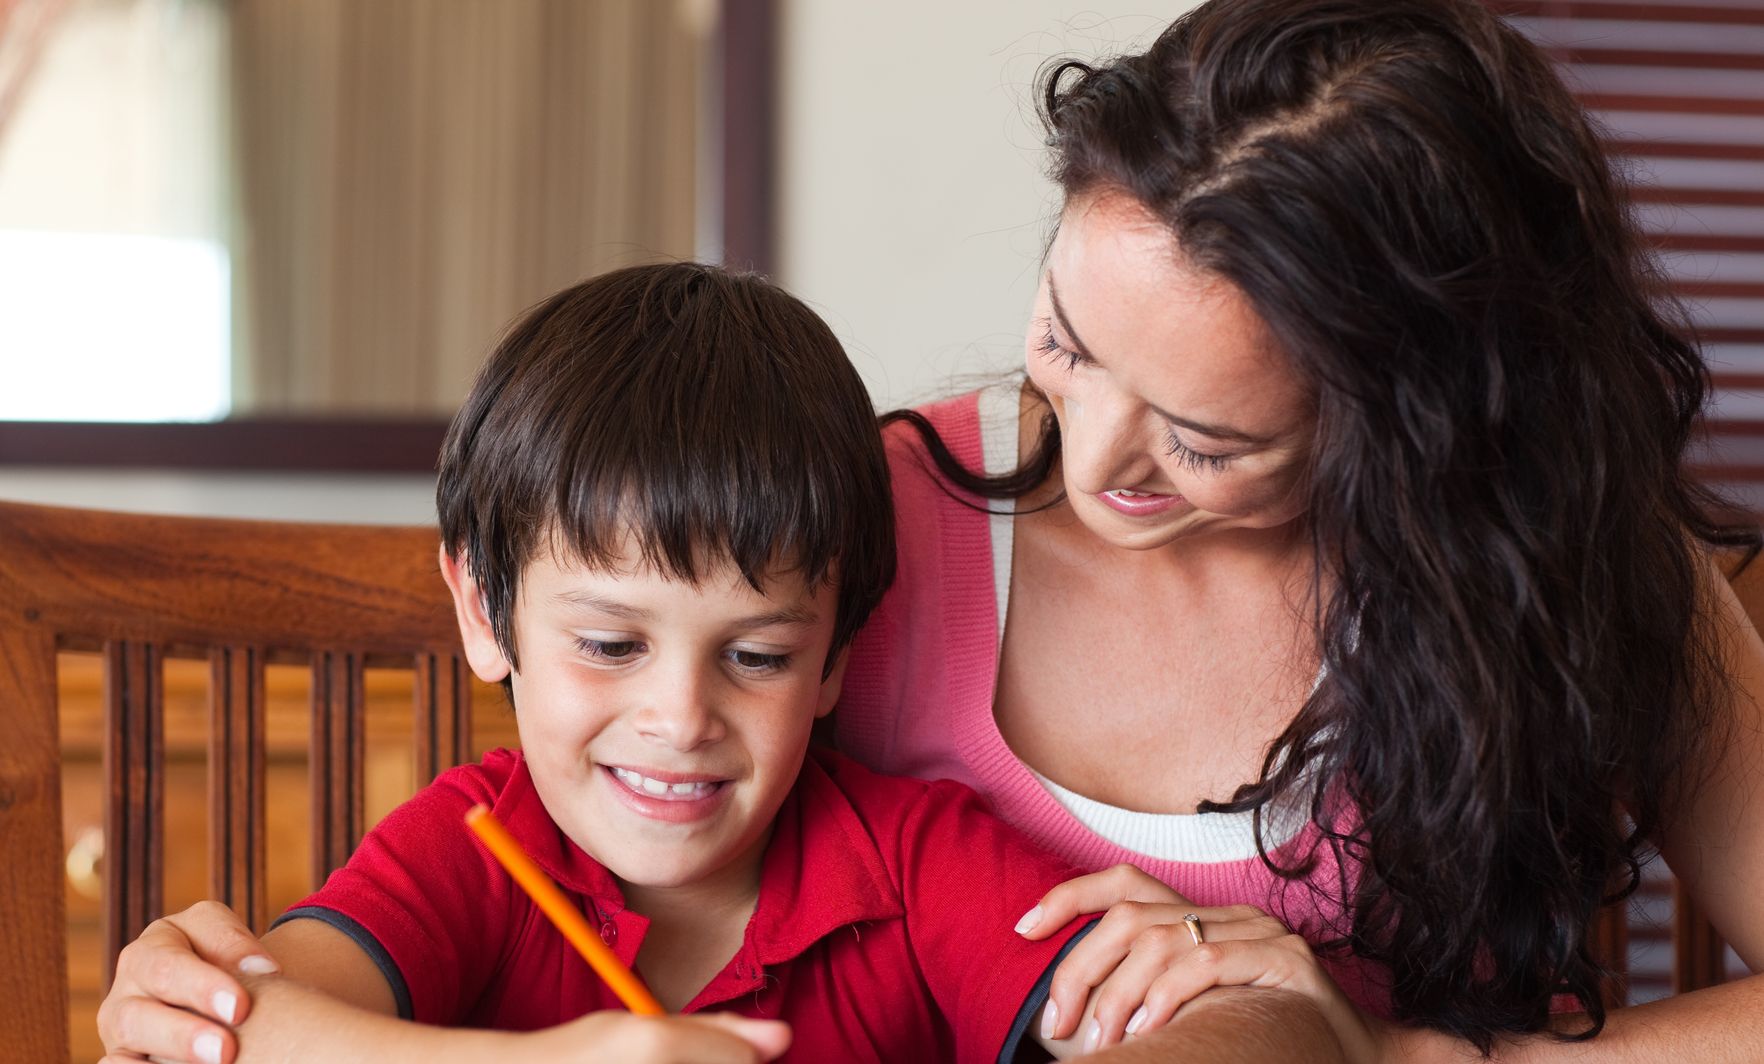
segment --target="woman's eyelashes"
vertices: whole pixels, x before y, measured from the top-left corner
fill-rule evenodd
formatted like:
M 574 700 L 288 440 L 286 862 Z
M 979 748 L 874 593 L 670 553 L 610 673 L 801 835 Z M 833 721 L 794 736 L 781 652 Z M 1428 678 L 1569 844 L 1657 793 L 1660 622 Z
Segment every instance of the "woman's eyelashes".
M 1092 361 L 1084 354 L 1060 344 L 1054 335 L 1051 319 L 1041 318 L 1038 323 L 1041 328 L 1041 335 L 1036 344 L 1037 349 L 1046 357 L 1056 362 L 1063 363 L 1066 371 L 1071 372 L 1081 365 L 1087 364 Z
M 1165 451 L 1185 467 L 1193 471 L 1221 471 L 1236 456 L 1231 454 L 1218 454 L 1199 451 L 1185 445 L 1177 435 L 1174 428 L 1166 426 Z M 1081 366 L 1091 364 L 1093 360 L 1082 353 L 1062 345 L 1054 334 L 1051 319 L 1042 318 L 1037 320 L 1042 333 L 1036 344 L 1037 349 L 1051 360 L 1063 363 L 1067 373 Z
M 648 651 L 648 645 L 638 640 L 610 640 L 579 636 L 572 638 L 577 651 L 591 661 L 606 665 L 623 665 L 632 662 Z M 740 648 L 726 648 L 722 655 L 736 671 L 748 675 L 763 675 L 783 671 L 791 664 L 791 654 Z
M 1167 454 L 1175 458 L 1183 467 L 1196 472 L 1203 471 L 1218 472 L 1226 467 L 1236 455 L 1207 453 L 1192 449 L 1181 441 L 1173 427 L 1166 427 L 1165 449 Z

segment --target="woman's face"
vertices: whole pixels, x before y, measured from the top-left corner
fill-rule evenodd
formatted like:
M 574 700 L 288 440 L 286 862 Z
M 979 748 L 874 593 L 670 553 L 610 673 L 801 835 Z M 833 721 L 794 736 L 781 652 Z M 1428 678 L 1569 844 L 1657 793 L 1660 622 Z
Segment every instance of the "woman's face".
M 1183 538 L 1225 531 L 1275 528 L 1297 519 L 1304 506 L 1303 472 L 1314 421 L 1313 400 L 1246 298 L 1228 282 L 1183 264 L 1166 226 L 1126 196 L 1081 197 L 1067 206 L 1040 285 L 1026 343 L 1028 375 L 1050 400 L 1061 429 L 1063 482 L 1076 516 L 1104 542 L 1131 549 L 1153 549 Z

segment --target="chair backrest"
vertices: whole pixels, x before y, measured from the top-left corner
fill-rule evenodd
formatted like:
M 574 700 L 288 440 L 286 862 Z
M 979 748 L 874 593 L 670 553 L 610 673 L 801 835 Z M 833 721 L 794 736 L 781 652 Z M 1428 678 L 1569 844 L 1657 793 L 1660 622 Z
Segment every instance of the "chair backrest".
M 68 1009 L 56 659 L 60 650 L 100 651 L 104 662 L 105 875 L 103 909 L 106 982 L 120 948 L 162 913 L 164 833 L 163 662 L 168 657 L 206 657 L 211 669 L 209 738 L 210 892 L 261 930 L 265 925 L 264 669 L 267 663 L 303 663 L 312 670 L 312 877 L 316 883 L 347 858 L 363 832 L 363 669 L 373 664 L 415 669 L 413 738 L 419 784 L 469 755 L 470 685 L 447 595 L 436 570 L 437 533 L 431 528 L 368 527 L 134 515 L 0 503 L 0 814 L 0 926 L 8 947 L 0 972 L 0 1025 L 19 1060 L 68 1060 Z M 1692 901 L 1675 888 L 1673 990 L 1691 990 L 1721 982 L 1724 945 Z M 1595 949 L 1619 974 L 1610 997 L 1622 1002 L 1629 941 L 1628 905 L 1611 906 L 1594 929 Z M 1734 581 L 1751 618 L 1764 629 L 1763 560 Z
M 437 534 L 433 528 L 366 527 L 120 514 L 0 502 L 0 817 L 0 934 L 8 944 L 0 974 L 0 1020 L 10 1060 L 69 1060 L 62 822 L 56 671 L 58 650 L 100 651 L 104 674 L 105 864 L 103 907 L 106 984 L 119 949 L 162 913 L 164 850 L 163 662 L 169 657 L 202 657 L 210 663 L 209 858 L 211 896 L 234 907 L 258 930 L 265 926 L 264 686 L 267 663 L 303 663 L 311 668 L 312 870 L 315 883 L 347 858 L 363 832 L 363 669 L 383 665 L 415 670 L 413 738 L 419 784 L 464 758 L 470 750 L 470 685 L 448 596 L 436 568 Z
M 1662 941 L 1668 945 L 1669 970 L 1656 962 L 1662 985 L 1652 990 L 1677 994 L 1721 984 L 1730 977 L 1726 944 L 1709 921 L 1703 909 L 1675 878 L 1659 876 L 1645 879 L 1638 896 L 1607 907 L 1590 930 L 1592 952 L 1614 973 L 1604 993 L 1608 1004 L 1615 1006 L 1631 1001 L 1631 978 L 1657 974 L 1633 969 L 1630 958 L 1650 953 L 1647 947 Z M 1764 558 L 1731 577 L 1731 585 L 1755 628 L 1764 633 Z M 1669 895 L 1670 926 L 1660 927 L 1647 918 L 1632 919 L 1632 910 L 1651 907 L 1646 903 L 1655 900 L 1664 902 Z M 1636 936 L 1644 941 L 1631 943 Z

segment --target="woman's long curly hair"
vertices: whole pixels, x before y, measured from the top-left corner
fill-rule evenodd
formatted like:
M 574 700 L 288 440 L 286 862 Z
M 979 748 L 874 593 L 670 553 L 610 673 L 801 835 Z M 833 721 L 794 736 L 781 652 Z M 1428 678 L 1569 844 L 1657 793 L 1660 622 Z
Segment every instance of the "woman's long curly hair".
M 1307 516 L 1318 560 L 1316 630 L 1328 677 L 1269 750 L 1259 780 L 1206 810 L 1255 809 L 1289 787 L 1311 788 L 1314 818 L 1356 875 L 1338 948 L 1389 966 L 1396 1015 L 1451 1032 L 1488 1050 L 1496 1033 L 1543 1029 L 1554 994 L 1572 994 L 1602 1028 L 1601 969 L 1588 949 L 1588 927 L 1601 906 L 1632 891 L 1654 835 L 1717 734 L 1714 709 L 1731 688 L 1709 619 L 1706 547 L 1755 554 L 1758 530 L 1723 522 L 1719 501 L 1686 474 L 1682 460 L 1710 384 L 1698 351 L 1627 211 L 1625 195 L 1586 117 L 1536 46 L 1469 0 L 1213 0 L 1173 23 L 1147 51 L 1098 66 L 1066 61 L 1045 72 L 1043 105 L 1056 178 L 1067 198 L 1122 191 L 1163 219 L 1185 260 L 1228 280 L 1246 295 L 1319 397 Z M 959 474 L 944 448 L 937 463 L 972 490 L 1015 497 L 1053 471 L 1060 439 L 1050 416 L 1039 449 L 1012 483 Z M 1341 832 L 1323 802 L 1333 792 L 1357 804 L 1359 823 Z

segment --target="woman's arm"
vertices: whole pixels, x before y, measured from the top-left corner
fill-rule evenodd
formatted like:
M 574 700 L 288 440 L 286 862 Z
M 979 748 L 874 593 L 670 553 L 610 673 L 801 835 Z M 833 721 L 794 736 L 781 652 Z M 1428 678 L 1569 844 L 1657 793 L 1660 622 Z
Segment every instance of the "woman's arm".
M 1711 564 L 1705 589 L 1711 598 L 1722 655 L 1733 678 L 1733 698 L 1716 714 L 1710 762 L 1692 779 L 1685 807 L 1670 816 L 1661 839 L 1661 853 L 1690 896 L 1702 906 L 1721 935 L 1755 973 L 1764 962 L 1764 776 L 1764 644 L 1726 578 Z M 1731 983 L 1611 1012 L 1601 1036 L 1587 1043 L 1564 1043 L 1543 1036 L 1499 1046 L 1493 1059 L 1504 1064 L 1548 1064 L 1574 1062 L 1620 1064 L 1673 1058 L 1714 1064 L 1764 1061 L 1764 976 L 1754 975 Z M 1456 1062 L 1480 1058 L 1471 1047 L 1433 1032 L 1408 1032 L 1406 1060 Z M 1583 1016 L 1558 1017 L 1557 1028 L 1568 1032 L 1584 1026 Z

